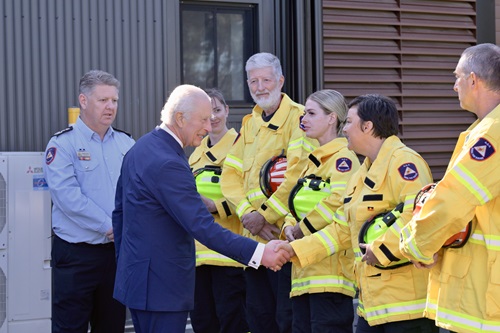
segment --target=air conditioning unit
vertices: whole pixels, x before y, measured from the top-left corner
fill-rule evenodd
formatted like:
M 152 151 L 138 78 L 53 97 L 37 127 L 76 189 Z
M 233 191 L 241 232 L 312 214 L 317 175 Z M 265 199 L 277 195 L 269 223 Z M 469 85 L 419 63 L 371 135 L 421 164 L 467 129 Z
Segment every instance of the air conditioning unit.
M 51 197 L 43 174 L 44 160 L 44 152 L 0 152 L 0 333 L 51 333 L 51 272 L 50 261 L 51 239 Z

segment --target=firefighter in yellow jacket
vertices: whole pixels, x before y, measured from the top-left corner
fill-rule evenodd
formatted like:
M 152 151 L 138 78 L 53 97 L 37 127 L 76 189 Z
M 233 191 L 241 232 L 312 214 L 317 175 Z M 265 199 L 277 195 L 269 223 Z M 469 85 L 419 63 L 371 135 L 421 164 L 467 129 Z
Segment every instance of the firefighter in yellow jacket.
M 294 216 L 290 214 L 285 219 L 284 233 L 289 241 L 313 233 L 331 223 L 334 211 L 341 205 L 347 182 L 359 168 L 359 160 L 355 153 L 347 148 L 347 140 L 340 135 L 347 115 L 347 107 L 344 97 L 336 90 L 320 90 L 310 95 L 305 104 L 305 114 L 302 120 L 302 126 L 308 138 L 316 139 L 321 145 L 309 155 L 307 164 L 289 198 L 289 206 Z M 326 332 L 352 332 L 354 316 L 353 305 L 353 298 L 356 292 L 353 267 L 354 261 L 354 252 L 350 248 L 324 259 L 320 262 L 302 269 L 292 265 L 292 286 L 291 291 L 293 315 L 293 332 L 313 333 Z
M 243 333 L 249 331 L 245 313 L 245 284 L 243 266 L 235 261 L 208 248 L 196 240 L 196 276 L 194 310 L 190 312 L 191 323 L 195 331 L 201 333 L 210 333 L 214 332 L 227 333 Z M 212 114 L 210 119 L 212 130 L 202 141 L 200 145 L 194 150 L 189 159 L 189 163 L 194 173 L 198 191 L 207 208 L 213 215 L 216 222 L 235 233 L 240 234 L 242 230 L 241 224 L 232 207 L 222 195 L 220 187 L 220 181 L 222 166 L 228 152 L 237 136 L 237 132 L 232 128 L 228 130 L 227 125 L 227 118 L 230 110 L 221 92 L 215 89 L 211 89 L 206 91 L 212 100 Z
M 430 274 L 429 290 L 425 312 L 427 317 L 434 319 L 438 326 L 457 332 L 500 332 L 500 173 L 498 169 L 500 165 L 500 74 L 500 47 L 492 44 L 481 44 L 467 48 L 463 53 L 455 69 L 456 78 L 454 89 L 458 94 L 461 107 L 474 113 L 478 118 L 459 138 L 446 172 L 422 207 L 420 212 L 401 232 L 401 251 L 418 266 L 431 267 Z M 472 220 L 472 233 L 464 246 L 457 248 L 441 248 L 447 239 L 467 226 Z
M 415 196 L 422 187 L 432 181 L 431 173 L 427 164 L 419 154 L 404 145 L 396 135 L 398 131 L 398 114 L 396 106 L 392 100 L 380 95 L 362 95 L 350 102 L 344 133 L 348 141 L 348 147 L 366 158 L 359 170 L 350 180 L 346 188 L 342 205 L 335 213 L 333 223 L 312 235 L 277 247 L 287 249 L 291 255 L 296 254 L 297 258 L 293 258 L 293 262 L 302 267 L 315 263 L 332 254 L 352 248 L 356 256 L 355 269 L 356 282 L 359 289 L 359 297 L 357 333 L 380 332 L 438 332 L 433 322 L 423 317 L 426 295 L 428 271 L 415 268 L 399 253 L 399 230 L 411 219 Z M 371 247 L 380 249 L 390 261 L 390 265 L 380 266 L 371 266 L 361 260 L 363 251 Z M 364 237 L 373 232 L 372 225 L 384 231 L 376 238 L 367 241 Z M 379 218 L 371 219 L 381 213 L 386 229 L 379 222 Z M 359 241 L 361 235 L 363 240 Z
M 265 242 L 279 237 L 281 227 L 288 210 L 287 200 L 289 192 L 295 183 L 305 162 L 305 156 L 314 149 L 314 143 L 305 142 L 305 134 L 300 127 L 300 117 L 303 113 L 304 107 L 294 102 L 285 94 L 281 92 L 284 80 L 279 59 L 270 53 L 258 53 L 249 58 L 246 64 L 247 80 L 250 93 L 256 104 L 251 114 L 246 116 L 243 120 L 239 136 L 224 162 L 221 186 L 224 196 L 234 205 L 244 227 L 244 235 Z M 291 303 L 289 299 L 291 264 L 286 264 L 277 274 L 264 268 L 257 270 L 245 270 L 247 285 L 247 317 L 251 332 L 256 333 L 291 332 Z M 283 151 L 287 161 L 286 179 L 270 197 L 266 197 L 260 186 L 259 177 L 263 164 L 274 156 L 280 155 Z

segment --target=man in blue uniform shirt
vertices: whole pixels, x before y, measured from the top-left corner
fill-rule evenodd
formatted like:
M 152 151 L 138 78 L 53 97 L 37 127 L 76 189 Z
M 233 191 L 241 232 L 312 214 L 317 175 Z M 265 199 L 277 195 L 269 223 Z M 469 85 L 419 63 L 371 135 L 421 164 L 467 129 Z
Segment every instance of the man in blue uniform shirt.
M 162 111 L 162 124 L 138 140 L 125 157 L 117 187 L 115 209 L 113 213 L 113 223 L 117 256 L 117 271 L 114 297 L 130 309 L 136 333 L 184 333 L 188 313 L 194 306 L 195 268 L 195 251 L 194 238 L 212 249 L 246 265 L 256 268 L 262 265 L 277 271 L 289 258 L 288 252 L 274 252 L 274 240 L 265 245 L 235 234 L 217 224 L 199 196 L 183 147 L 188 146 L 198 146 L 211 129 L 210 119 L 212 106 L 210 97 L 201 89 L 190 85 L 181 85 L 172 92 Z
M 133 139 L 127 134 L 110 127 L 116 117 L 119 91 L 119 81 L 112 75 L 103 71 L 93 70 L 81 77 L 79 100 L 81 111 L 75 125 L 57 133 L 51 138 L 47 146 L 45 173 L 53 201 L 52 218 L 52 227 L 54 235 L 52 250 L 52 261 L 53 281 L 52 332 L 87 333 L 90 324 L 92 332 L 113 333 L 123 333 L 125 324 L 125 307 L 112 297 L 116 267 L 114 245 L 114 236 L 111 219 L 117 182 L 123 157 L 134 143 Z

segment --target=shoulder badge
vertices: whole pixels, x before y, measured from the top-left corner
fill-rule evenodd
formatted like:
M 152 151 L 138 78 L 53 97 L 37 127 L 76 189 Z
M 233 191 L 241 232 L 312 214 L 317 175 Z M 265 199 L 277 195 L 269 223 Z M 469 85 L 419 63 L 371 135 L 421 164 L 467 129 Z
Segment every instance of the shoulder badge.
M 59 136 L 65 133 L 69 132 L 73 130 L 73 126 L 71 126 L 69 127 L 64 129 L 60 131 L 55 133 L 55 134 L 52 135 L 54 136 Z
M 474 145 L 470 150 L 470 155 L 473 160 L 479 161 L 483 161 L 487 159 L 492 155 L 495 153 L 495 149 L 491 143 L 487 140 L 483 138 L 480 138 Z
M 412 181 L 418 178 L 419 174 L 417 168 L 414 163 L 408 162 L 410 163 L 405 163 L 401 165 L 398 169 L 400 175 L 403 179 L 408 181 Z
M 46 162 L 47 165 L 51 164 L 54 160 L 56 155 L 57 149 L 56 147 L 51 147 L 47 149 L 45 158 Z
M 133 136 L 129 133 L 119 129 L 113 127 L 113 130 L 118 132 L 123 133 L 130 137 L 131 137 Z
M 345 172 L 351 171 L 352 167 L 352 162 L 349 158 L 343 157 L 336 160 L 336 167 L 337 171 L 344 173 Z

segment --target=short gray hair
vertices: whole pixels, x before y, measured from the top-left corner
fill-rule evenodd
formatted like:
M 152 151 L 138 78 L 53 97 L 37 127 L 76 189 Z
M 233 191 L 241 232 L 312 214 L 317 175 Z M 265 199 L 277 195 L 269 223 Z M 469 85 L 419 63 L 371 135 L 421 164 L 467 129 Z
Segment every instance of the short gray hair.
M 91 70 L 83 75 L 80 80 L 79 86 L 79 90 L 80 94 L 83 94 L 87 96 L 92 93 L 94 89 L 97 85 L 101 85 L 114 86 L 118 91 L 120 86 L 120 82 L 111 74 L 101 70 Z
M 279 59 L 275 55 L 264 52 L 261 53 L 258 53 L 253 55 L 247 60 L 245 68 L 248 77 L 248 71 L 255 69 L 259 69 L 267 67 L 272 67 L 277 80 L 282 76 L 283 76 L 281 64 Z
M 496 92 L 500 92 L 500 47 L 494 44 L 486 43 L 472 46 L 464 50 L 461 56 L 462 60 L 462 69 L 466 75 L 467 74 L 474 72 L 478 78 L 484 81 L 488 89 Z

